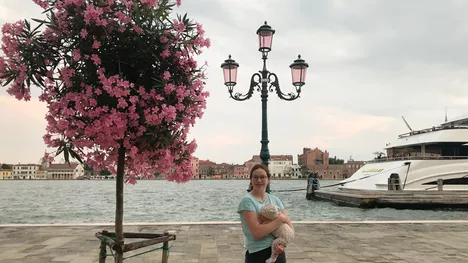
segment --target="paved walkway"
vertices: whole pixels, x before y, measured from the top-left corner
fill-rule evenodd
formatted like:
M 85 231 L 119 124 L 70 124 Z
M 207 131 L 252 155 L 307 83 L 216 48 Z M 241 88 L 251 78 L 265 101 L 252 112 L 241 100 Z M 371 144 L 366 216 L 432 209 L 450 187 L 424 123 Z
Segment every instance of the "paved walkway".
M 303 263 L 307 262 L 336 263 L 359 262 L 400 263 L 404 262 L 421 263 L 444 263 L 448 262 L 459 263 L 468 262 L 468 222 L 460 223 L 450 223 L 345 223 L 295 223 L 297 237 L 287 250 L 288 263 Z M 112 226 L 92 226 L 0 226 L 0 263 L 58 262 L 87 263 L 97 262 L 99 242 L 93 235 L 98 231 L 104 229 L 114 231 Z M 242 263 L 244 253 L 242 245 L 243 239 L 239 224 L 190 224 L 188 225 L 150 225 L 124 226 L 124 232 L 135 232 L 162 233 L 166 230 L 174 231 L 177 236 L 170 251 L 169 263 L 188 263 L 192 262 L 215 263 Z M 161 262 L 161 251 L 154 252 L 126 260 L 123 262 Z M 112 262 L 111 257 L 105 262 Z

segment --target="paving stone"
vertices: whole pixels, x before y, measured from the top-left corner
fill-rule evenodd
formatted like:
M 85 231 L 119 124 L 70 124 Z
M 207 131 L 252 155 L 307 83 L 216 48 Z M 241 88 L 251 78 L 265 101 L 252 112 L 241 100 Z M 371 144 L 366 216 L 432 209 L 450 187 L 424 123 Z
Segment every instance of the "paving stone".
M 371 224 L 367 223 L 345 224 L 295 224 L 296 237 L 286 250 L 288 262 L 295 263 L 349 263 L 353 262 L 362 263 L 428 263 L 468 263 L 468 253 L 466 243 L 468 239 L 468 223 L 442 223 L 410 224 Z M 60 262 L 67 263 L 98 263 L 99 241 L 94 237 L 95 233 L 104 229 L 112 231 L 112 227 L 86 226 L 55 226 L 53 227 L 0 227 L 0 263 Z M 169 263 L 212 263 L 216 262 L 231 263 L 243 263 L 245 252 L 240 225 L 172 225 L 150 226 L 124 226 L 124 232 L 162 233 L 166 230 L 171 230 L 178 238 L 171 243 Z M 159 250 L 128 259 L 125 263 L 161 262 L 162 250 Z M 157 245 L 124 254 L 125 257 L 161 246 Z M 113 258 L 109 256 L 105 262 L 113 262 Z

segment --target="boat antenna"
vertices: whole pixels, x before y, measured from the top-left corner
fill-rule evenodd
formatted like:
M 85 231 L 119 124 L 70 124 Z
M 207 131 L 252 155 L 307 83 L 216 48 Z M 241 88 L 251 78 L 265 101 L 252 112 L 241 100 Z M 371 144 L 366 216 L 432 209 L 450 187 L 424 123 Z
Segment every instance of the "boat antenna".
M 448 120 L 447 115 L 447 107 L 445 107 L 445 122 L 449 121 Z
M 412 133 L 413 130 L 412 129 L 404 117 L 402 115 L 402 118 L 408 128 Z

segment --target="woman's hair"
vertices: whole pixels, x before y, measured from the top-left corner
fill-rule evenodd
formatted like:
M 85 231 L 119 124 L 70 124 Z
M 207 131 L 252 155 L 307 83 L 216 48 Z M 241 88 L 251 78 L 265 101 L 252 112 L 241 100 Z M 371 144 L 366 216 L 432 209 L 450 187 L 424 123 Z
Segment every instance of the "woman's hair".
M 258 164 L 254 165 L 250 171 L 250 177 L 248 178 L 252 179 L 253 174 L 255 170 L 260 169 L 264 170 L 266 173 L 268 178 L 270 178 L 271 175 L 269 170 L 267 166 L 261 163 L 262 164 Z

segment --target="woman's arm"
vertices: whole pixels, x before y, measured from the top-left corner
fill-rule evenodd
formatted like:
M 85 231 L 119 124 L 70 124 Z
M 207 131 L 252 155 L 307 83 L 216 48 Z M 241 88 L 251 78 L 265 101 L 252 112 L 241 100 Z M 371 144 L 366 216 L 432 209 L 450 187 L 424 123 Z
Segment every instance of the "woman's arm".
M 245 209 L 242 213 L 245 221 L 254 239 L 261 239 L 275 230 L 283 223 L 287 223 L 288 218 L 285 214 L 281 214 L 275 219 L 267 223 L 261 224 L 259 222 L 257 213 L 254 211 L 245 211 Z
M 282 211 L 281 209 L 281 214 L 284 214 L 285 218 L 286 216 L 286 221 L 285 223 L 289 225 L 292 230 L 295 231 L 294 227 L 293 226 L 291 221 L 287 215 L 285 209 L 283 209 Z

